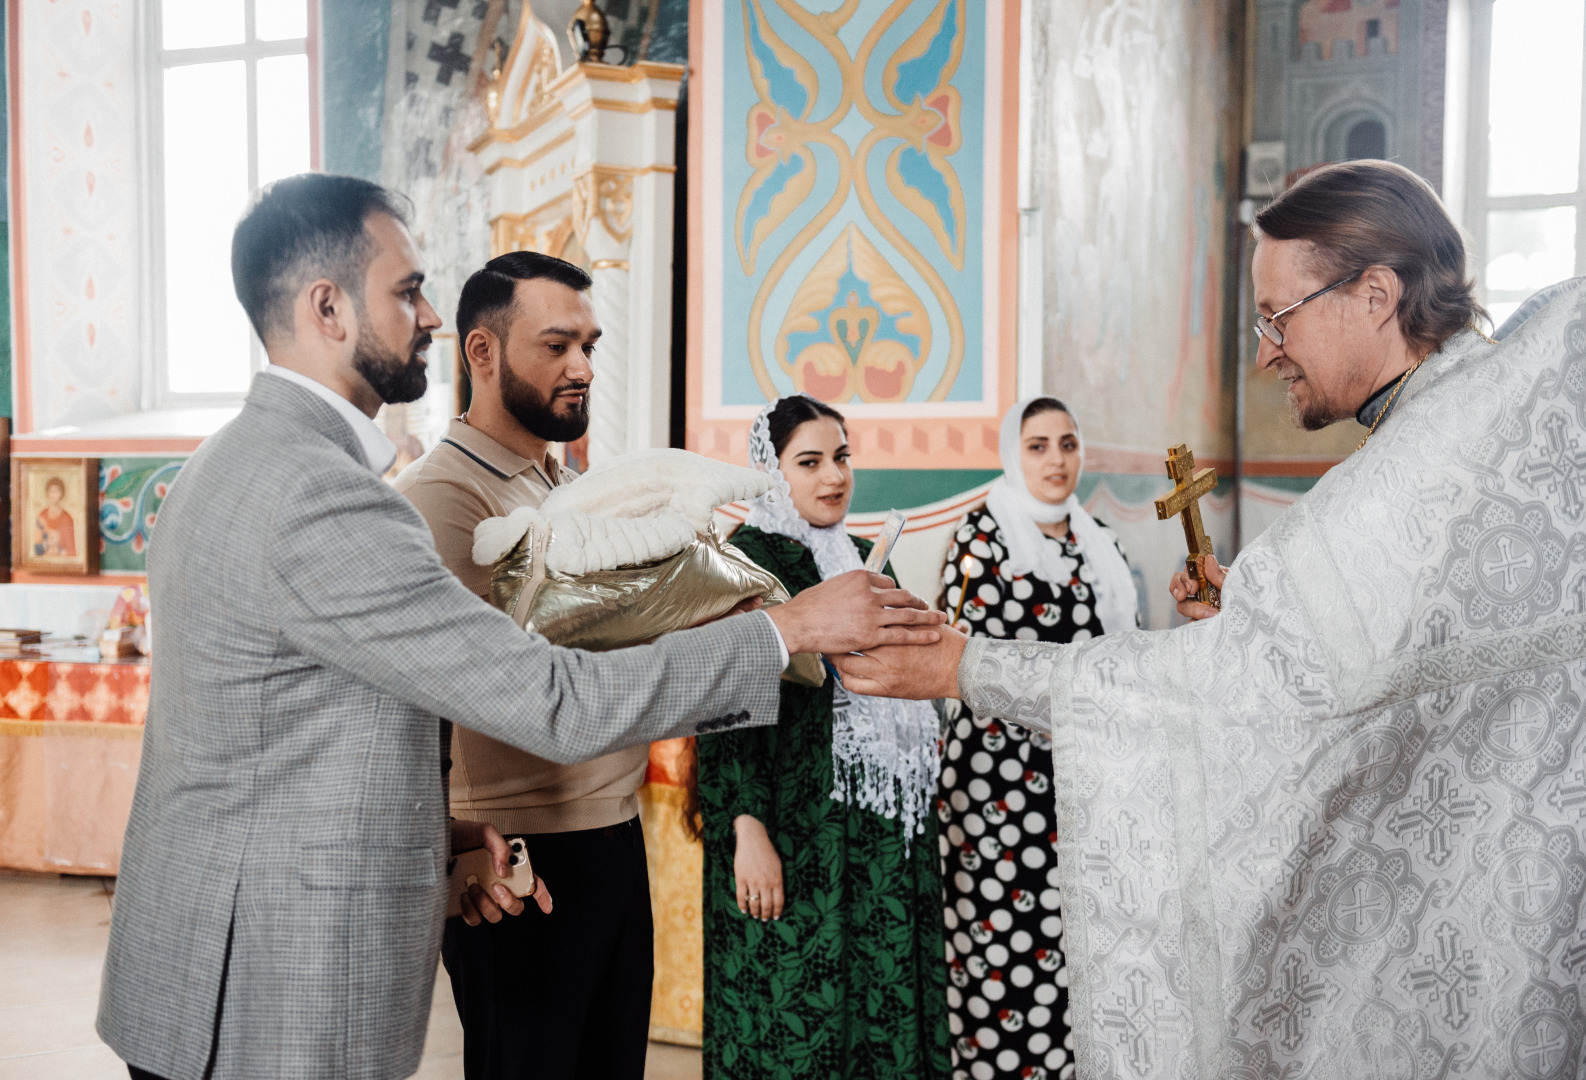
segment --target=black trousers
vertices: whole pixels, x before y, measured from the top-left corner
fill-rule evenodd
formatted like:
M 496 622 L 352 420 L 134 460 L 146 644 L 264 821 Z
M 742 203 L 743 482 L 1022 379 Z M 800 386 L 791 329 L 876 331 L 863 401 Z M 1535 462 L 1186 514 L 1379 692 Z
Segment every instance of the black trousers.
M 553 911 L 547 917 L 531 901 L 521 915 L 469 928 L 460 917 L 447 920 L 441 951 L 464 1031 L 464 1075 L 473 1080 L 643 1080 L 654 966 L 653 929 L 642 830 L 636 818 L 611 828 L 525 836 L 534 872 L 543 876 L 553 899 Z

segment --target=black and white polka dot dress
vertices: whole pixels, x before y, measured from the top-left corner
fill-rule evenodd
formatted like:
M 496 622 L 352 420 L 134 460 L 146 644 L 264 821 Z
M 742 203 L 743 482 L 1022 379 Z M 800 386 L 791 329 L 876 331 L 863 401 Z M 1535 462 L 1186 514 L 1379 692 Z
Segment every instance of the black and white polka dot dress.
M 958 714 L 950 714 L 939 792 L 949 975 L 948 997 L 954 1080 L 1005 1078 L 1064 1080 L 1075 1076 L 1067 972 L 1060 946 L 1062 907 L 1055 862 L 1056 845 L 1049 737 L 972 715 L 951 701 Z M 955 532 L 944 571 L 941 607 L 955 617 L 958 628 L 972 635 L 1068 643 L 1102 634 L 1090 586 L 1090 569 L 1071 533 L 1061 542 L 1070 580 L 1056 585 L 1033 576 L 1011 577 L 1006 564 L 1006 543 L 993 517 L 984 507 L 971 511 Z

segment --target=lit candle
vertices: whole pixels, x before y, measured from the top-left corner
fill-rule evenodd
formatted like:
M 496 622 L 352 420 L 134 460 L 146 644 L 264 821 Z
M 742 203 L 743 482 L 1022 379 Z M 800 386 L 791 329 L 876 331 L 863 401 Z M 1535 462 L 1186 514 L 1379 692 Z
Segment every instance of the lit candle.
M 961 595 L 952 622 L 956 626 L 960 619 L 967 597 L 967 584 L 969 579 L 970 569 L 973 559 L 971 555 L 967 553 L 961 558 L 959 566 L 962 574 L 960 589 Z

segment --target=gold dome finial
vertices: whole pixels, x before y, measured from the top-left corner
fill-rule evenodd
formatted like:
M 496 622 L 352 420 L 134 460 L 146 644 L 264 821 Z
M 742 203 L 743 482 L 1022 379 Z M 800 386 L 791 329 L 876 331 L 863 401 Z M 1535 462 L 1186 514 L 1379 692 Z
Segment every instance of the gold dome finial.
M 610 38 L 610 25 L 606 16 L 593 0 L 586 0 L 574 13 L 568 27 L 568 34 L 576 59 L 580 62 L 589 61 L 601 63 Z

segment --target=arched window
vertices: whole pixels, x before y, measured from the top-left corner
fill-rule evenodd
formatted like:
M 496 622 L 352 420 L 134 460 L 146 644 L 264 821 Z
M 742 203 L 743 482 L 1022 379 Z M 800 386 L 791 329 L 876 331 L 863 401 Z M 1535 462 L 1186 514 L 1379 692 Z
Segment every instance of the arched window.
M 1386 158 L 1386 130 L 1381 121 L 1376 119 L 1365 119 L 1357 122 L 1350 127 L 1346 136 L 1344 154 L 1345 160 L 1353 160 L 1369 158 L 1376 159 Z
M 1370 158 L 1391 159 L 1388 124 L 1382 111 L 1368 105 L 1361 105 L 1347 110 L 1328 121 L 1321 132 L 1320 160 L 1332 162 Z

